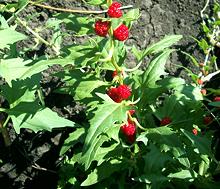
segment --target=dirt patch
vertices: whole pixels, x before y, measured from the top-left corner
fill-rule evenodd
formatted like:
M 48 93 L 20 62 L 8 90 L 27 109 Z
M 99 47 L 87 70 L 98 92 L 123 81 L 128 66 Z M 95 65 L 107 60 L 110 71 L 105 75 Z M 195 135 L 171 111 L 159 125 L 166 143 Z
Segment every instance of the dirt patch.
M 3 161 L 0 164 L 0 176 L 1 188 L 6 189 L 32 189 L 36 188 L 55 189 L 57 184 L 59 163 L 62 159 L 59 155 L 59 151 L 63 141 L 72 130 L 68 128 L 51 132 L 42 132 L 36 133 L 26 130 L 22 130 L 20 135 L 15 134 L 11 124 L 9 126 L 10 136 L 12 140 L 12 145 L 7 148 L 4 147 L 2 138 L 0 135 L 0 159 Z M 199 37 L 200 33 L 200 10 L 204 7 L 205 1 L 183 0 L 137 0 L 121 1 L 124 5 L 131 4 L 140 9 L 141 16 L 137 23 L 135 23 L 129 39 L 127 43 L 131 45 L 135 44 L 138 48 L 143 49 L 162 38 L 163 36 L 171 34 L 182 34 L 185 38 L 175 47 L 194 55 L 200 56 L 198 50 L 195 51 L 195 44 L 189 36 Z M 74 102 L 71 96 L 62 96 L 52 92 L 59 86 L 60 82 L 56 77 L 50 76 L 53 72 L 62 69 L 55 66 L 43 73 L 42 85 L 46 98 L 46 105 L 51 108 L 62 116 L 79 123 L 85 119 L 83 112 L 85 107 Z M 43 9 L 39 7 L 30 6 L 20 14 L 21 18 L 29 19 L 28 25 L 32 28 L 38 28 L 42 29 L 41 35 L 46 40 L 51 38 L 51 32 L 42 28 L 47 20 L 52 17 L 54 11 Z M 173 75 L 180 75 L 182 78 L 187 76 L 181 69 L 177 69 L 174 64 L 182 64 L 193 70 L 194 68 L 191 63 L 183 56 L 179 53 L 174 53 L 167 65 L 167 71 Z M 47 3 L 55 7 L 88 9 L 88 7 L 84 6 L 81 1 L 69 0 L 61 1 L 51 0 Z M 38 48 L 28 54 L 31 58 L 35 54 L 40 55 L 47 54 L 51 54 L 51 49 L 47 48 L 41 44 Z M 64 38 L 63 46 L 74 43 L 76 40 L 73 36 L 69 36 Z M 30 39 L 20 43 L 18 48 L 28 48 L 33 44 Z M 130 57 L 127 61 L 129 67 L 136 65 Z

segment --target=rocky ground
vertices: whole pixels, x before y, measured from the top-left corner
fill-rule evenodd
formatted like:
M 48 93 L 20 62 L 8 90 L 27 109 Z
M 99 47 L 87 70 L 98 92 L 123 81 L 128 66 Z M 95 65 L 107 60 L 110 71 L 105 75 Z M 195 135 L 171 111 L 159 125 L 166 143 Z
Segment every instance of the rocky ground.
M 32 189 L 36 188 L 47 189 L 56 189 L 58 175 L 57 171 L 62 157 L 59 157 L 59 150 L 63 141 L 67 136 L 71 129 L 58 130 L 51 132 L 40 132 L 36 134 L 23 129 L 20 135 L 16 135 L 11 125 L 9 125 L 10 136 L 12 140 L 12 145 L 7 148 L 4 147 L 2 138 L 0 135 L 0 158 L 2 161 L 0 164 L 0 181 L 2 189 Z M 175 47 L 190 53 L 194 54 L 202 59 L 202 55 L 200 55 L 198 50 L 195 50 L 195 43 L 190 36 L 199 38 L 200 34 L 200 12 L 205 3 L 204 0 L 197 1 L 193 0 L 131 0 L 125 1 L 120 1 L 125 5 L 133 5 L 141 10 L 141 16 L 138 22 L 134 24 L 128 44 L 134 44 L 141 49 L 145 49 L 148 45 L 157 41 L 166 35 L 173 34 L 182 34 L 185 38 Z M 55 78 L 50 76 L 50 73 L 60 68 L 55 66 L 43 73 L 44 77 L 42 83 L 46 97 L 46 102 L 47 106 L 58 112 L 62 116 L 80 123 L 84 118 L 83 111 L 84 107 L 78 104 L 72 102 L 72 97 L 68 96 L 59 96 L 52 91 L 59 85 L 59 81 Z M 21 18 L 28 18 L 30 27 L 34 28 L 42 26 L 53 15 L 53 11 L 33 6 L 27 6 L 29 7 L 20 13 Z M 172 55 L 171 59 L 167 64 L 167 71 L 171 74 L 183 77 L 187 77 L 183 70 L 176 67 L 175 64 L 182 64 L 190 69 L 194 69 L 190 62 L 182 55 L 177 53 Z M 69 0 L 50 0 L 46 3 L 55 7 L 88 9 L 88 7 L 84 6 L 81 1 Z M 41 55 L 45 53 L 49 54 L 52 52 L 44 46 L 41 46 L 29 56 L 31 56 L 35 53 Z M 63 45 L 71 44 L 77 40 L 73 36 L 69 36 L 64 39 Z M 28 47 L 33 43 L 29 40 L 19 44 L 18 49 Z M 45 39 L 49 39 L 51 34 L 49 30 L 43 30 L 41 34 Z M 132 59 L 128 58 L 128 66 L 134 66 Z

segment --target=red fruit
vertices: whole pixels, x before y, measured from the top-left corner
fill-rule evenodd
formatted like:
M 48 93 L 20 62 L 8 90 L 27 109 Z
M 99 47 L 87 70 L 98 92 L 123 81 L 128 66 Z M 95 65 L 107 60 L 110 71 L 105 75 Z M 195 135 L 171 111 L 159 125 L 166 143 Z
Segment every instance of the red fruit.
M 205 96 L 207 92 L 207 90 L 205 89 L 201 89 L 200 91 L 203 96 Z
M 118 92 L 121 97 L 123 100 L 128 99 L 131 95 L 131 90 L 128 86 L 124 84 L 125 85 L 122 85 L 118 86 Z
M 126 40 L 129 36 L 129 31 L 128 27 L 123 24 L 120 25 L 120 26 L 116 28 L 113 32 L 113 35 L 116 40 L 122 41 Z
M 127 139 L 130 143 L 134 143 L 135 142 L 136 128 L 135 123 L 130 121 L 129 120 L 128 124 L 123 124 L 125 125 L 121 126 L 121 130 L 124 135 L 125 135 Z
M 131 89 L 126 85 L 121 85 L 117 87 L 113 87 L 109 89 L 107 93 L 112 99 L 113 100 L 118 103 L 119 103 L 123 100 L 125 100 L 129 98 L 131 94 Z
M 133 115 L 135 112 L 135 110 L 129 110 L 130 115 Z
M 198 79 L 197 82 L 200 86 L 201 85 L 203 84 L 203 81 L 200 79 Z
M 107 93 L 110 98 L 114 101 L 118 103 L 119 103 L 123 100 L 119 94 L 118 92 L 118 88 L 113 87 L 109 89 Z
M 169 117 L 164 117 L 160 122 L 160 123 L 162 126 L 167 125 L 172 122 L 171 118 Z
M 120 10 L 121 4 L 117 2 L 113 2 L 110 6 L 107 12 L 108 16 L 112 18 L 120 18 L 122 15 L 122 11 Z
M 108 33 L 108 31 L 110 27 L 110 22 L 106 21 L 102 22 L 104 21 L 99 20 L 97 22 L 96 20 L 95 27 L 95 33 L 100 36 L 102 37 L 106 37 L 106 36 Z
M 214 98 L 213 101 L 217 102 L 220 101 L 220 97 L 218 96 Z
M 118 74 L 119 73 L 115 70 L 112 74 L 112 78 L 116 77 Z
M 192 131 L 194 135 L 197 135 L 198 134 L 198 130 L 194 128 Z
M 205 118 L 204 116 L 203 122 L 205 125 L 209 125 L 213 120 L 214 119 L 210 116 L 206 116 Z

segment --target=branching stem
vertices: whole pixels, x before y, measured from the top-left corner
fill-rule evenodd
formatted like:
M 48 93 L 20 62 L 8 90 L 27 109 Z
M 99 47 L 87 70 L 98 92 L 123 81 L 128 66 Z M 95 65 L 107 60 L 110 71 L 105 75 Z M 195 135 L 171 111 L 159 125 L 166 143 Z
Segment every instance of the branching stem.
M 109 10 L 84 10 L 70 9 L 60 8 L 54 7 L 47 5 L 45 5 L 33 2 L 34 1 L 30 1 L 29 3 L 35 6 L 41 7 L 47 9 L 53 10 L 61 12 L 77 13 L 86 14 L 102 14 L 107 12 Z M 128 9 L 133 7 L 133 5 L 129 5 L 125 6 L 123 6 L 119 9 Z

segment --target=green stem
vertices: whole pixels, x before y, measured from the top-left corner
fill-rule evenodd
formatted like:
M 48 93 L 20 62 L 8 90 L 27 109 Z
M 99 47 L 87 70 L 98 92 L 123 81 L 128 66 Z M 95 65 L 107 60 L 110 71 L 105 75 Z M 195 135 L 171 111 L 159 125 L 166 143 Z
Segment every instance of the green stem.
M 40 41 L 46 45 L 49 46 L 51 46 L 51 44 L 44 39 L 37 33 L 34 31 L 28 26 L 27 25 L 25 22 L 20 19 L 21 18 L 16 17 L 16 20 L 23 26 L 32 34 Z
M 0 112 L 5 112 L 7 110 L 4 108 L 0 108 Z
M 111 58 L 111 62 L 113 66 L 114 66 L 116 71 L 118 72 L 116 73 L 120 73 L 122 70 L 122 69 L 117 63 L 115 60 L 114 55 L 115 48 L 114 47 L 114 39 L 111 39 L 111 49 L 113 49 L 113 53 Z M 123 78 L 122 74 L 119 74 L 119 83 L 122 84 L 123 84 Z
M 50 47 L 55 51 L 56 55 L 59 55 L 59 53 L 54 45 L 49 43 L 49 42 L 44 39 L 37 33 L 28 26 L 27 26 L 26 22 L 22 21 L 20 18 L 16 17 L 16 20 L 23 26 L 33 35 L 41 42 L 45 44 L 46 46 Z
M 4 141 L 5 146 L 7 147 L 11 145 L 11 141 L 7 128 L 3 126 L 2 122 L 0 120 L 0 130 L 2 134 Z
M 15 14 L 11 16 L 7 21 L 8 24 L 9 22 L 13 20 L 11 19 L 15 19 L 13 18 L 18 15 L 28 4 L 28 1 L 24 6 L 23 4 L 23 8 L 22 6 L 18 11 L 14 13 Z

